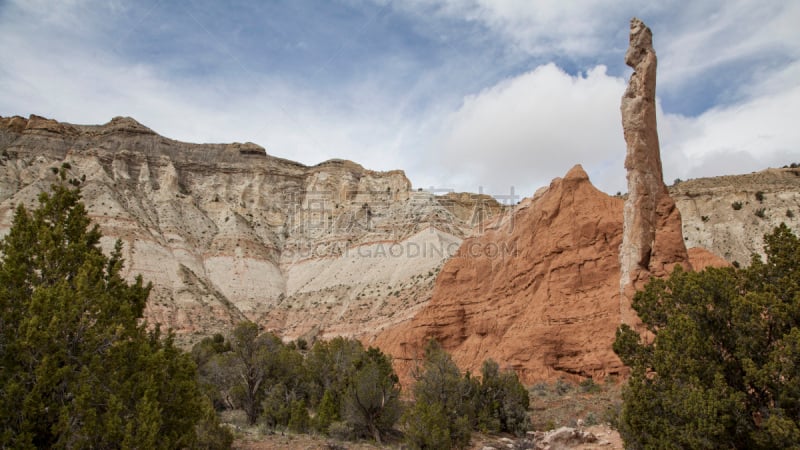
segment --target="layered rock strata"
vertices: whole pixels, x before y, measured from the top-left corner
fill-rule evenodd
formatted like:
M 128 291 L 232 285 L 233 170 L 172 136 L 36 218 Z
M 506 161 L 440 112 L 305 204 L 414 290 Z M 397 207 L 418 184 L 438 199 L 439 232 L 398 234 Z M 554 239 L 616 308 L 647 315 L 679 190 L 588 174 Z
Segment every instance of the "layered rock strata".
M 9 228 L 15 205 L 35 206 L 37 195 L 59 181 L 79 184 L 90 215 L 104 233 L 103 244 L 110 248 L 116 238 L 123 241 L 127 275 L 141 274 L 155 285 L 146 310 L 146 319 L 174 329 L 188 342 L 213 332 L 226 331 L 233 323 L 248 318 L 291 338 L 372 332 L 411 316 L 429 297 L 435 274 L 476 224 L 476 218 L 491 218 L 504 208 L 487 196 L 464 195 L 440 196 L 413 190 L 403 171 L 375 172 L 349 161 L 331 160 L 312 167 L 268 155 L 258 144 L 189 144 L 165 138 L 130 118 L 116 118 L 104 125 L 75 125 L 33 116 L 0 118 L 0 233 Z
M 764 170 L 747 174 L 694 179 L 681 182 L 670 187 L 670 193 L 681 212 L 684 237 L 687 247 L 701 247 L 723 258 L 730 263 L 735 263 L 743 266 L 749 264 L 752 254 L 763 255 L 763 236 L 783 222 L 796 234 L 800 234 L 800 168 L 785 167 Z

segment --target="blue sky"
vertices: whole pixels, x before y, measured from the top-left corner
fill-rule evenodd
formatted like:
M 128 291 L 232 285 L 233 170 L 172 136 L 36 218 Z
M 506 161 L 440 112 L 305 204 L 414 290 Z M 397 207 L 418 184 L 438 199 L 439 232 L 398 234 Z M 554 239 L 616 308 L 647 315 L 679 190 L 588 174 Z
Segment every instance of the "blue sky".
M 104 123 L 114 116 L 131 116 L 165 136 L 191 142 L 257 142 L 274 155 L 312 164 L 331 158 L 347 158 L 375 170 L 404 169 L 415 187 L 507 194 L 510 188 L 526 196 L 581 162 L 595 184 L 607 192 L 625 191 L 624 145 L 618 104 L 631 70 L 623 64 L 630 17 L 639 16 L 653 29 L 659 62 L 659 128 L 666 179 L 743 173 L 800 160 L 800 5 L 799 1 L 701 1 L 425 0 L 235 1 L 0 1 L 0 116 L 38 114 L 71 123 Z

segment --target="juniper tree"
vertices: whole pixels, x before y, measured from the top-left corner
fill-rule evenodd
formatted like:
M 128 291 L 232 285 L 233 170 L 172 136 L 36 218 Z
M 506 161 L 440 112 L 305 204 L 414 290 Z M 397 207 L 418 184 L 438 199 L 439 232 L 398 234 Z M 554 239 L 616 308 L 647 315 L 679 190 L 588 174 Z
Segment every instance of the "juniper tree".
M 658 448 L 668 446 L 695 448 L 790 448 L 800 443 L 800 241 L 783 223 L 765 238 L 766 262 L 755 256 L 748 269 L 710 268 L 700 272 L 687 272 L 677 268 L 667 280 L 654 280 L 634 296 L 633 306 L 652 337 L 646 340 L 628 326 L 618 329 L 614 350 L 633 371 L 623 394 L 624 403 L 620 420 L 620 432 L 629 448 Z
M 353 370 L 343 394 L 343 416 L 346 422 L 352 426 L 357 435 L 370 436 L 380 444 L 381 437 L 391 430 L 401 413 L 399 398 L 400 389 L 398 385 L 398 378 L 394 372 L 389 358 L 379 350 L 375 348 L 369 348 L 355 364 Z
M 219 429 L 208 401 L 201 393 L 196 380 L 196 368 L 190 357 L 175 347 L 171 335 L 163 337 L 157 329 L 149 332 L 141 320 L 150 288 L 139 276 L 131 285 L 122 278 L 121 243 L 117 243 L 109 258 L 104 255 L 99 246 L 101 235 L 97 226 L 92 226 L 78 192 L 56 184 L 50 194 L 41 194 L 38 209 L 30 212 L 21 205 L 16 209 L 11 230 L 0 243 L 0 420 L 0 448 L 122 447 L 157 448 L 198 447 L 208 445 L 230 446 L 230 437 Z
M 469 376 L 463 376 L 451 357 L 436 340 L 430 340 L 426 345 L 421 370 L 413 375 L 416 379 L 413 389 L 415 404 L 403 415 L 406 428 L 407 442 L 414 448 L 462 448 L 468 444 L 471 436 L 472 425 L 476 419 L 475 405 L 480 386 L 478 382 Z M 435 437 L 421 439 L 426 428 L 436 428 Z M 447 430 L 441 429 L 442 424 L 447 424 Z

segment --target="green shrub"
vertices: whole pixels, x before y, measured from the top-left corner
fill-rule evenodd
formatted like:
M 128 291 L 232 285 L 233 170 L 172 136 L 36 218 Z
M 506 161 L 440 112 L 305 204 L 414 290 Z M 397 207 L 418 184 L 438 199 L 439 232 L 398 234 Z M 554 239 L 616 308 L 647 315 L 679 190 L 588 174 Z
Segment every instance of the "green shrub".
M 406 443 L 413 449 L 428 450 L 444 450 L 452 448 L 454 444 L 450 435 L 451 426 L 448 416 L 444 411 L 441 402 L 429 403 L 417 401 L 403 416 Z
M 516 374 L 512 370 L 501 372 L 497 363 L 490 359 L 484 362 L 482 368 L 482 375 L 475 406 L 478 427 L 484 431 L 497 432 L 502 431 L 522 435 L 530 428 L 530 419 L 528 415 L 529 399 L 528 392 L 519 381 Z
M 350 441 L 355 439 L 355 435 L 354 431 L 351 426 L 347 423 L 342 421 L 335 421 L 330 424 L 328 434 L 332 437 L 339 440 L 346 441 Z
M 415 407 L 424 408 L 420 412 L 433 421 L 436 426 L 440 425 L 438 414 L 444 413 L 446 416 L 443 421 L 446 425 L 448 430 L 446 434 L 451 445 L 440 448 L 463 447 L 470 441 L 472 424 L 475 419 L 475 398 L 479 392 L 475 381 L 468 376 L 463 377 L 449 354 L 443 350 L 438 342 L 431 340 L 426 344 L 422 372 L 414 374 L 416 381 L 413 387 L 414 396 L 416 402 Z M 407 434 L 411 430 L 412 435 L 423 432 L 414 427 L 425 426 L 423 422 L 414 420 L 406 423 Z M 414 440 L 410 439 L 409 444 L 414 446 Z M 415 414 L 413 408 L 409 414 Z
M 293 431 L 299 433 L 307 431 L 310 423 L 310 419 L 306 405 L 304 400 L 295 400 L 291 403 L 290 412 L 290 417 L 288 423 L 288 428 Z
M 163 335 L 157 328 L 149 331 L 142 318 L 151 286 L 138 277 L 131 284 L 122 277 L 122 244 L 118 241 L 109 257 L 100 248 L 101 234 L 97 226 L 92 226 L 78 191 L 56 184 L 50 193 L 40 194 L 38 210 L 30 212 L 20 205 L 16 210 L 10 230 L 0 242 L 0 401 L 0 448 L 219 448 L 230 444 L 230 435 L 220 428 L 212 407 L 197 380 L 197 370 L 190 356 L 176 347 L 172 334 Z
M 317 408 L 317 412 L 314 423 L 315 428 L 319 431 L 327 434 L 330 425 L 334 422 L 340 420 L 339 409 L 339 403 L 336 399 L 335 394 L 330 390 L 326 390 Z
M 582 392 L 587 393 L 596 393 L 601 391 L 601 387 L 591 378 L 588 378 L 582 381 L 581 381 L 579 385 Z
M 548 391 L 548 387 L 547 383 L 543 382 L 538 382 L 540 383 L 535 384 L 530 388 L 530 392 L 535 392 L 538 396 L 543 397 L 547 395 Z
M 355 369 L 343 394 L 342 406 L 344 419 L 360 437 L 371 437 L 380 444 L 383 435 L 389 432 L 400 417 L 401 412 L 400 408 L 398 379 L 394 372 L 389 358 L 379 350 L 375 348 L 369 348 L 355 364 Z
M 766 262 L 755 256 L 748 268 L 710 268 L 700 272 L 686 272 L 678 268 L 666 279 L 653 279 L 633 298 L 633 306 L 650 335 L 646 340 L 625 324 L 619 327 L 613 349 L 631 369 L 631 377 L 623 392 L 623 404 L 618 428 L 628 448 L 661 448 L 666 441 L 676 448 L 794 448 L 800 437 L 800 374 L 797 363 L 800 359 L 800 309 L 796 300 L 800 297 L 800 241 L 784 223 L 764 237 Z
M 763 202 L 765 196 L 763 191 L 758 191 L 755 194 L 756 201 Z
M 760 208 L 756 210 L 754 214 L 758 217 L 762 219 L 766 219 L 765 208 Z
M 732 209 L 737 211 L 742 209 L 743 203 L 740 201 L 734 201 L 731 205 Z

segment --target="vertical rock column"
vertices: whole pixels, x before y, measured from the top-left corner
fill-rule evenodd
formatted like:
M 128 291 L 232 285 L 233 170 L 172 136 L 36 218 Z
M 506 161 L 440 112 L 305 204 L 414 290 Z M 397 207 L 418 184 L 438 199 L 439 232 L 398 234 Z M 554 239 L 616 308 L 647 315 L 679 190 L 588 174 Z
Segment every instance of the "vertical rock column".
M 622 122 L 627 149 L 625 163 L 628 185 L 628 197 L 624 206 L 624 223 L 623 240 L 620 250 L 620 266 L 621 318 L 623 323 L 633 324 L 637 321 L 629 305 L 636 289 L 640 289 L 651 276 L 666 276 L 677 262 L 688 268 L 688 258 L 682 236 L 680 215 L 664 183 L 657 130 L 655 94 L 657 57 L 652 44 L 652 32 L 640 19 L 632 18 L 630 26 L 630 43 L 625 58 L 626 64 L 634 69 L 621 103 Z

